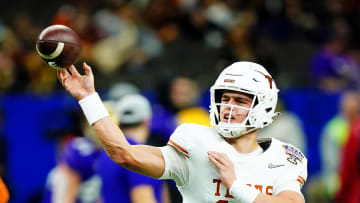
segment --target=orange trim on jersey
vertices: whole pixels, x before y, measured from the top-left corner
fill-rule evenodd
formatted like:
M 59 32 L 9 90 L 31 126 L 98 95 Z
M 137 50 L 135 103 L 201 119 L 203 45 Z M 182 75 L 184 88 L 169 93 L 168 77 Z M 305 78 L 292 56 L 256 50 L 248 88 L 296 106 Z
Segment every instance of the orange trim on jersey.
M 302 185 L 305 184 L 299 179 L 296 180 Z
M 178 149 L 173 145 L 168 143 L 167 146 L 175 147 L 178 151 Z M 184 153 L 181 153 L 187 158 L 189 158 L 189 156 Z
M 4 183 L 0 177 L 0 203 L 7 203 L 9 199 L 9 193 L 7 189 L 5 184 Z
M 186 150 L 181 147 L 171 140 L 169 140 L 169 143 L 178 149 L 183 152 L 187 155 L 189 154 Z
M 300 176 L 297 177 L 300 178 L 302 181 L 304 185 L 305 183 L 306 182 L 304 178 Z

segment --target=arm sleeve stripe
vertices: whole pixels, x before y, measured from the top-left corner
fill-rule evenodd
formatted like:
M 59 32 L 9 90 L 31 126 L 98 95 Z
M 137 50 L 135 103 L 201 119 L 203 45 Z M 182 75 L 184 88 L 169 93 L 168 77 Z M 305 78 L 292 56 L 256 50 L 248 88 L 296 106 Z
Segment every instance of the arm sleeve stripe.
M 304 178 L 300 176 L 297 177 L 302 180 L 303 184 L 305 184 L 305 182 L 306 182 Z
M 303 185 L 302 181 L 299 179 L 297 179 L 298 182 L 302 185 Z
M 181 151 L 187 155 L 189 154 L 186 150 L 181 147 L 171 140 L 169 140 L 169 144 L 175 147 L 179 150 Z
M 182 155 L 183 155 L 187 158 L 189 158 L 189 156 L 183 152 L 182 151 L 178 153 L 182 153 Z M 168 143 L 167 146 L 171 146 L 172 147 L 176 149 L 174 150 L 180 150 L 175 147 L 175 146 Z

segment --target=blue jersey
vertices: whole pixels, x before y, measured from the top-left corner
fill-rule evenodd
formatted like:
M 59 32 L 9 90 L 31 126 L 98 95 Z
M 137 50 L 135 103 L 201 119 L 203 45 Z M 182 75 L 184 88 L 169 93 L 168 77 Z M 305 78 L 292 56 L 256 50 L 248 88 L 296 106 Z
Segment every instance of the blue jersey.
M 68 167 L 77 172 L 77 173 L 81 178 L 81 184 L 80 184 L 76 202 L 79 203 L 92 203 L 96 202 L 99 198 L 100 189 L 101 185 L 101 181 L 99 177 L 95 174 L 95 162 L 99 155 L 100 155 L 100 151 L 94 143 L 90 140 L 84 137 L 81 137 L 73 139 L 66 144 L 60 158 L 60 164 L 66 164 Z M 55 193 L 54 192 L 54 188 L 58 187 L 61 183 L 63 178 L 62 172 L 56 167 L 50 172 L 48 176 L 45 197 L 44 195 L 43 203 L 57 202 Z
M 69 143 L 65 149 L 64 154 L 63 158 L 62 156 L 62 161 L 66 163 L 69 167 L 76 171 L 81 177 L 83 181 L 87 180 L 95 174 L 95 162 L 99 155 L 101 151 L 92 141 L 84 137 L 79 137 L 81 138 L 76 138 L 69 142 Z
M 101 196 L 103 202 L 108 203 L 131 203 L 130 195 L 130 191 L 134 188 L 140 185 L 150 185 L 154 188 L 155 195 L 157 202 L 161 202 L 161 195 L 162 181 L 145 176 L 144 176 L 134 172 L 122 167 L 111 160 L 108 156 L 104 150 L 97 161 L 96 170 L 102 181 Z M 128 142 L 133 145 L 138 143 L 128 138 L 127 137 Z

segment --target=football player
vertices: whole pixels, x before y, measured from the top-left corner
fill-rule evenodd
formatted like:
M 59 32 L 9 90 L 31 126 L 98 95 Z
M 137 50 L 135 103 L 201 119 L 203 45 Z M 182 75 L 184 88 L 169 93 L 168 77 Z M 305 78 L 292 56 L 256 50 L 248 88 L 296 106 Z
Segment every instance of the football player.
M 48 174 L 44 197 L 43 196 L 42 203 L 93 203 L 97 202 L 100 196 L 100 192 L 101 182 L 98 176 L 96 175 L 94 165 L 100 153 L 100 147 L 94 142 L 86 137 L 76 137 L 65 143 L 64 149 L 61 153 L 59 162 Z
M 45 192 L 43 196 L 42 203 L 94 203 L 99 201 L 100 197 L 101 181 L 100 177 L 96 174 L 95 165 L 101 153 L 102 149 L 100 141 L 97 138 L 93 129 L 88 124 L 86 120 L 82 120 L 81 127 L 83 136 L 66 138 L 62 142 L 60 146 L 58 162 L 54 168 L 50 170 L 46 182 Z M 111 114 L 111 118 L 115 121 L 119 121 L 115 112 L 112 101 L 106 101 L 104 103 L 107 109 Z
M 275 113 L 278 90 L 272 77 L 261 65 L 250 62 L 237 62 L 224 69 L 211 88 L 211 107 L 210 114 L 213 128 L 192 124 L 184 124 L 179 126 L 171 136 L 167 146 L 161 147 L 155 147 L 143 145 L 130 145 L 117 125 L 111 120 L 99 96 L 95 90 L 91 67 L 84 63 L 85 75 L 80 75 L 74 66 L 69 67 L 70 74 L 67 70 L 57 70 L 58 77 L 62 84 L 69 93 L 78 100 L 88 122 L 92 125 L 110 157 L 119 164 L 133 171 L 156 178 L 175 180 L 184 202 L 297 202 L 305 202 L 301 189 L 307 178 L 307 160 L 301 151 L 289 144 L 283 143 L 275 139 L 269 139 L 257 140 L 257 129 L 262 128 L 270 124 L 277 113 Z

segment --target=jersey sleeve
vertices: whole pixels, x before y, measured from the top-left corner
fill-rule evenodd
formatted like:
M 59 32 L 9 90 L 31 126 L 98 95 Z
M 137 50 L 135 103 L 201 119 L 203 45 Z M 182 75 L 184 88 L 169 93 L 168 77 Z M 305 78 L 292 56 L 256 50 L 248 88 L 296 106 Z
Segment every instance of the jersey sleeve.
M 173 179 L 178 186 L 182 186 L 188 182 L 189 176 L 189 159 L 191 159 L 191 155 L 193 147 L 197 144 L 197 135 L 202 133 L 198 133 L 201 128 L 197 125 L 193 124 L 180 124 L 176 129 L 170 137 L 169 142 L 168 140 L 167 146 L 160 148 L 162 153 L 165 160 L 165 170 L 161 178 L 162 179 Z
M 193 142 L 194 142 L 194 139 L 191 139 L 191 137 L 196 129 L 196 128 L 194 125 L 190 124 L 181 124 L 180 126 L 176 128 L 176 129 L 171 136 L 167 144 L 175 148 L 175 149 L 186 157 L 189 157 Z
M 165 146 L 160 148 L 164 158 L 165 162 L 165 169 L 163 175 L 158 179 L 173 179 L 179 187 L 180 186 L 185 185 L 189 178 L 189 169 L 187 165 L 187 157 L 172 146 Z
M 279 193 L 283 191 L 288 190 L 294 191 L 299 193 L 302 194 L 301 190 L 307 179 L 307 160 L 304 156 L 300 161 L 299 159 L 295 160 L 294 157 L 289 156 L 291 157 L 285 158 L 291 161 L 288 162 L 287 173 L 283 173 L 274 186 L 273 195 L 277 195 Z M 302 156 L 302 154 L 298 149 L 297 153 L 298 151 Z

